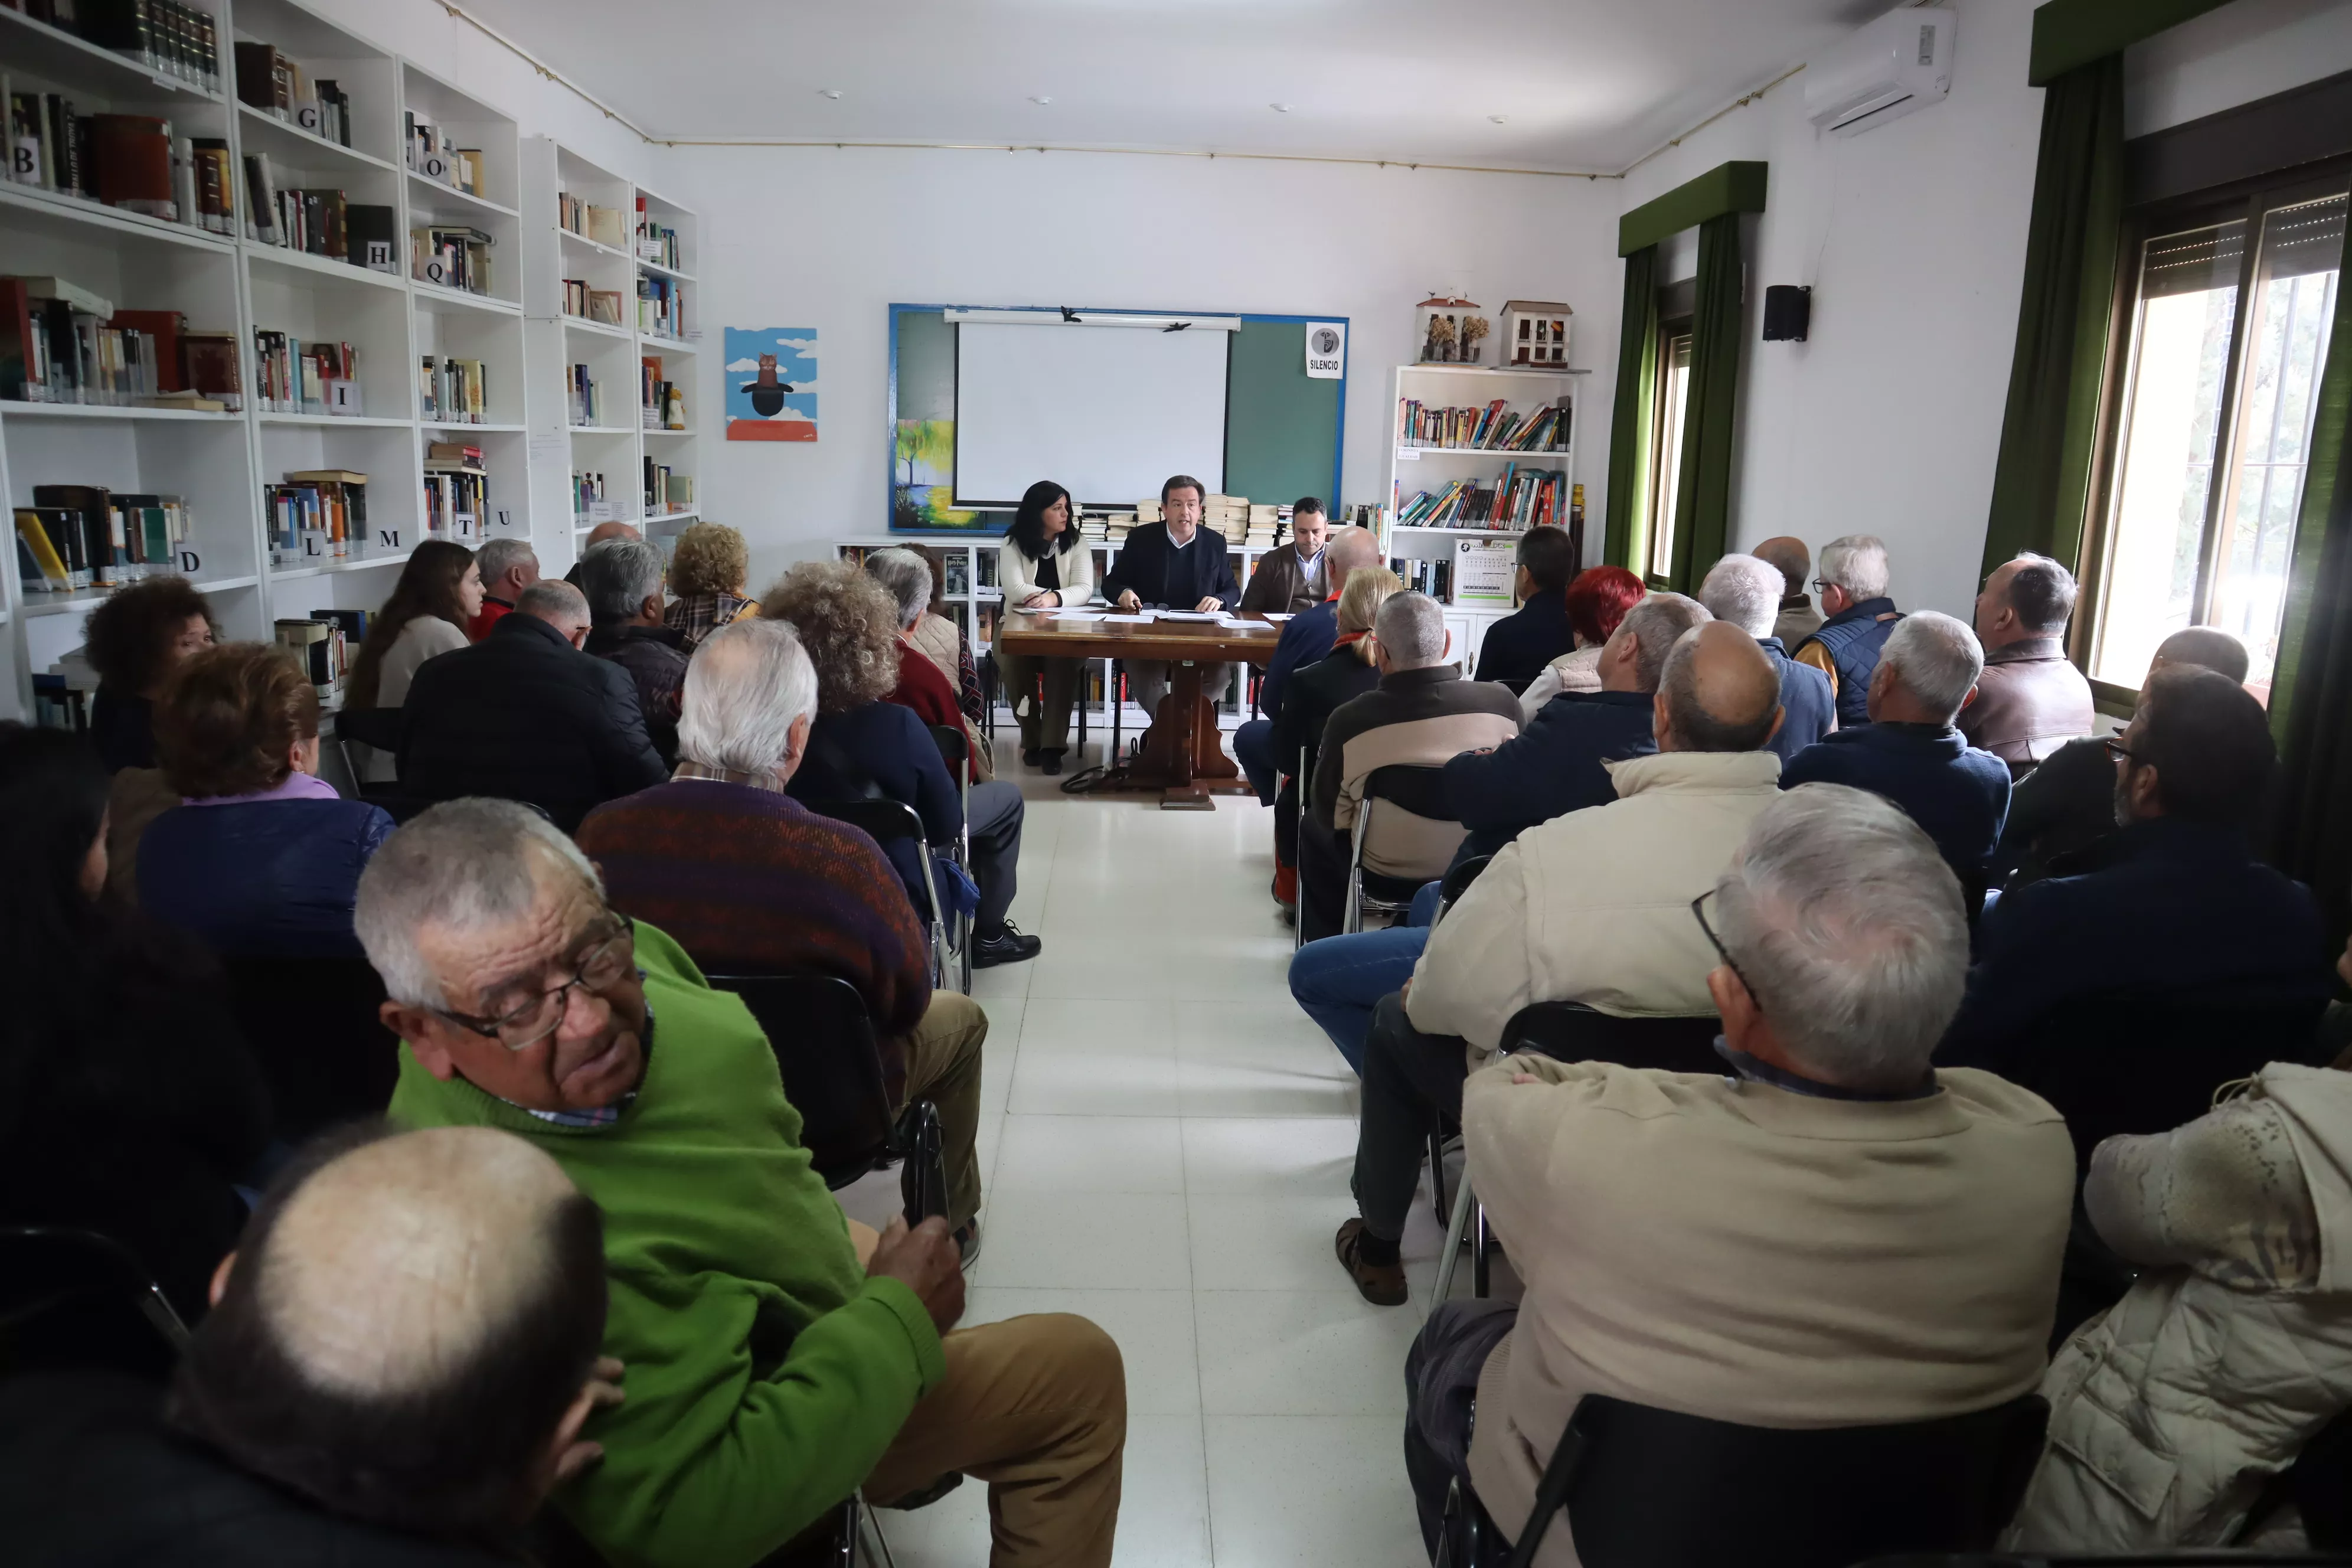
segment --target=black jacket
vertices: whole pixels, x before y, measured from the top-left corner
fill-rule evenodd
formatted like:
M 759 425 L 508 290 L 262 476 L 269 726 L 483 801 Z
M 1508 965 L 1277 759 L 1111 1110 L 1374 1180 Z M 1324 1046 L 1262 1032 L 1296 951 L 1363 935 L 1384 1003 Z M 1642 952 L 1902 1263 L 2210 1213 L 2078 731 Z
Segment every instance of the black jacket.
M 1131 588 L 1144 605 L 1190 611 L 1204 597 L 1215 596 L 1228 613 L 1235 607 L 1241 593 L 1231 570 L 1226 540 L 1203 525 L 1188 546 L 1179 549 L 1171 543 L 1164 522 L 1139 524 L 1131 530 L 1102 583 L 1103 595 L 1115 603 L 1122 592 Z
M 1332 713 L 1349 700 L 1373 689 L 1381 679 L 1376 667 L 1358 657 L 1355 644 L 1335 647 L 1313 663 L 1301 665 L 1290 677 L 1286 700 L 1273 721 L 1272 741 L 1276 769 L 1299 780 L 1311 779 L 1325 729 Z M 1295 773 L 1302 745 L 1306 752 L 1306 766 Z
M 1443 785 L 1454 818 L 1470 830 L 1464 855 L 1491 854 L 1514 840 L 1520 831 L 1574 810 L 1618 799 L 1606 763 L 1654 752 L 1653 697 L 1638 692 L 1562 693 L 1547 703 L 1517 738 L 1487 752 L 1465 752 L 1444 764 Z
M 568 834 L 594 805 L 661 783 L 669 775 L 647 735 L 634 681 L 621 667 L 578 651 L 552 626 L 531 614 L 517 613 L 503 617 L 481 643 L 432 658 L 417 669 L 404 705 L 399 771 L 404 791 L 433 800 L 483 795 L 523 801 L 540 806 Z
M 521 1561 L 520 1556 L 414 1536 L 341 1518 L 240 1470 L 211 1448 L 171 1432 L 162 1425 L 158 1390 L 116 1373 L 46 1372 L 23 1374 L 0 1384 L 0 1540 L 14 1568 L 479 1568 Z
M 1522 691 L 1550 661 L 1574 650 L 1576 644 L 1566 609 L 1564 591 L 1541 591 L 1531 596 L 1517 612 L 1491 625 L 1482 641 L 1475 679 L 1483 681 L 1500 681 L 1517 693 Z
M 803 762 L 787 784 L 789 795 L 820 813 L 827 803 L 869 798 L 874 793 L 914 808 L 922 821 L 926 839 L 935 855 L 946 855 L 964 825 L 960 793 L 928 728 L 912 710 L 885 700 L 838 713 L 820 713 L 812 724 Z M 929 908 L 919 854 L 910 841 L 898 840 L 883 846 L 918 913 L 928 918 Z
M 592 628 L 583 651 L 627 669 L 635 682 L 650 741 L 667 766 L 674 767 L 677 760 L 677 723 L 682 709 L 682 689 L 689 657 L 684 632 L 667 626 L 607 626 Z
M 1993 879 L 2012 892 L 2053 874 L 2053 862 L 2075 855 L 2116 831 L 2115 810 L 2116 765 L 2099 737 L 2070 741 L 2014 784 L 2007 821 L 1990 865 Z

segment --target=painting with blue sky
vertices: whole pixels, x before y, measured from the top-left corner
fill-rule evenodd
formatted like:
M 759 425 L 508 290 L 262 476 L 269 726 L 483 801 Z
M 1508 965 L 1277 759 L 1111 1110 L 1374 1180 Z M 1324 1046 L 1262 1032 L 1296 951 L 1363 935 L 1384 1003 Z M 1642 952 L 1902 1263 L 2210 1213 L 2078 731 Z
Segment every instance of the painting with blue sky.
M 814 328 L 749 329 L 729 327 L 724 331 L 727 379 L 724 403 L 727 440 L 815 441 L 818 437 L 818 334 Z

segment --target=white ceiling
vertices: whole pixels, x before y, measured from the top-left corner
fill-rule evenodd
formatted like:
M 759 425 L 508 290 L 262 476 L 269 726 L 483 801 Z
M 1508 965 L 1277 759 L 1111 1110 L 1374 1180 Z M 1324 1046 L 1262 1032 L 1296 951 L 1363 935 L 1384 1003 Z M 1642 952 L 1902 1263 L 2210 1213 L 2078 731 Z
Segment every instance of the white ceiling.
M 660 138 L 944 142 L 1262 153 L 1613 173 L 1883 9 L 1890 0 L 462 0 L 471 10 Z

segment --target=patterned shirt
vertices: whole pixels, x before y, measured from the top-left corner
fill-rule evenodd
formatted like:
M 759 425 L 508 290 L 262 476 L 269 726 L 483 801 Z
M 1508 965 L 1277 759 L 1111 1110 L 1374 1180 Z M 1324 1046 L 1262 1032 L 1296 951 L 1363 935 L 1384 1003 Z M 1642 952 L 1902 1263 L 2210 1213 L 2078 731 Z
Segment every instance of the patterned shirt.
M 667 626 L 682 634 L 682 650 L 690 654 L 702 639 L 738 618 L 759 615 L 759 603 L 730 594 L 698 593 L 682 595 L 668 605 L 664 615 Z

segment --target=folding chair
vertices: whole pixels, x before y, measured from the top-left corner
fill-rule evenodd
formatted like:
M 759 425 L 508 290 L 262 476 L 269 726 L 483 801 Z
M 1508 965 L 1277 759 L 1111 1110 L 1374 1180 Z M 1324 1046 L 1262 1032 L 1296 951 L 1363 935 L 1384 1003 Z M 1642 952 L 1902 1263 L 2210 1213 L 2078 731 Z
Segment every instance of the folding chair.
M 124 1245 L 95 1231 L 64 1226 L 18 1226 L 0 1227 L 0 1376 L 43 1369 L 103 1367 L 161 1384 L 190 1340 L 189 1331 L 150 1272 Z
M 1359 932 L 1365 911 L 1395 916 L 1407 911 L 1422 883 L 1444 870 L 1434 867 L 1426 877 L 1383 874 L 1364 866 L 1364 850 L 1377 803 L 1432 820 L 1444 821 L 1440 766 L 1393 764 L 1374 770 L 1365 780 L 1352 826 L 1347 896 L 1343 909 L 1342 933 Z
M 971 797 L 974 770 L 968 733 L 959 726 L 931 725 L 930 731 L 949 771 L 957 779 L 962 822 L 950 853 L 957 865 L 970 874 L 971 866 L 970 847 Z M 957 956 L 960 979 L 959 990 L 968 994 L 971 991 L 972 919 L 960 914 L 950 926 L 951 945 Z
M 334 958 L 230 957 L 224 962 L 233 1017 L 250 1046 L 269 1089 L 277 1136 L 294 1144 L 331 1125 L 383 1113 L 397 1083 L 400 1041 L 381 1021 L 379 1009 L 387 994 L 379 974 L 363 956 Z
M 819 814 L 860 828 L 887 850 L 890 844 L 904 840 L 915 845 L 929 913 L 934 984 L 946 984 L 950 977 L 951 953 L 942 906 L 937 889 L 929 847 L 919 815 L 906 803 L 882 798 L 854 800 L 809 801 L 804 804 Z

